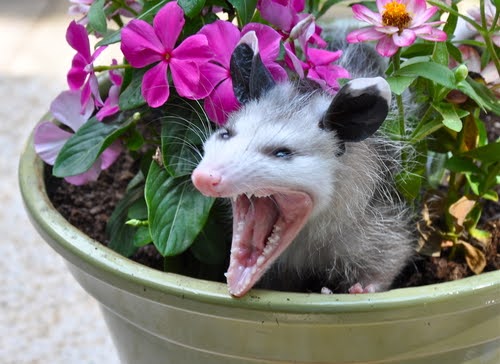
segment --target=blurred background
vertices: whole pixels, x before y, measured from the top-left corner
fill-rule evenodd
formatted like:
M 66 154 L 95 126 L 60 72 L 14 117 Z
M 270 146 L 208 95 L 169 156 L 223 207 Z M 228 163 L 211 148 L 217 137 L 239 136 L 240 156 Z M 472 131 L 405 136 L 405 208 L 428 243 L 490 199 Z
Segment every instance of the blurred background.
M 61 259 L 38 235 L 29 222 L 23 208 L 17 184 L 17 166 L 20 153 L 29 134 L 36 123 L 47 111 L 51 101 L 60 92 L 67 88 L 65 76 L 75 52 L 65 42 L 65 30 L 72 19 L 67 14 L 69 0 L 0 0 L 0 197 L 0 309 L 0 364 L 45 363 L 59 364 L 100 363 L 119 364 L 116 353 L 96 302 L 83 291 L 70 275 Z

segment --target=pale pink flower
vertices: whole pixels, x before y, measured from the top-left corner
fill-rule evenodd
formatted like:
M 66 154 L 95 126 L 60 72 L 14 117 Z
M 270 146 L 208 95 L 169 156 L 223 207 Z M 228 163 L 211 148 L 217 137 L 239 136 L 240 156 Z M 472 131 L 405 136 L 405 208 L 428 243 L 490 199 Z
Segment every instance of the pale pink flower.
M 97 112 L 96 117 L 101 122 L 105 117 L 110 116 L 116 114 L 119 110 L 119 98 L 121 86 L 123 82 L 123 77 L 119 72 L 114 70 L 109 70 L 109 77 L 112 85 L 109 89 L 108 93 L 108 97 L 105 101 L 103 107 Z M 117 61 L 113 59 L 112 65 L 116 65 Z
M 183 11 L 176 1 L 167 3 L 158 13 L 153 20 L 153 26 L 144 21 L 135 19 L 122 29 L 121 38 L 121 49 L 128 62 L 135 68 L 142 68 L 152 64 L 156 64 L 144 74 L 142 85 L 142 95 L 150 107 L 160 107 L 168 100 L 170 92 L 167 73 L 170 68 L 173 83 L 179 95 L 189 99 L 200 99 L 205 97 L 211 92 L 200 85 L 200 66 L 210 60 L 212 56 L 205 35 L 199 34 L 188 37 L 179 45 L 175 47 L 177 41 L 185 22 Z
M 355 18 L 362 21 L 372 24 L 373 26 L 356 30 L 348 34 L 347 41 L 351 43 L 355 43 L 374 40 L 378 41 L 376 48 L 377 52 L 383 56 L 390 57 L 394 55 L 399 48 L 409 46 L 414 43 L 417 37 L 432 41 L 445 41 L 447 37 L 446 33 L 433 27 L 443 23 L 438 21 L 426 23 L 438 10 L 437 6 L 427 7 L 426 0 L 376 0 L 378 13 L 373 12 L 363 5 L 355 4 L 352 8 Z
M 349 72 L 341 66 L 333 64 L 342 56 L 342 51 L 332 51 L 321 49 L 306 47 L 304 53 L 306 58 L 305 62 L 299 60 L 291 43 L 286 43 L 285 46 L 287 65 L 298 74 L 301 79 L 305 77 L 314 81 L 320 85 L 326 92 L 333 94 L 339 89 L 338 78 L 350 78 Z
M 484 0 L 484 6 L 486 25 L 490 29 L 493 25 L 496 11 L 498 11 L 490 0 Z M 467 11 L 470 16 L 480 25 L 482 21 L 479 7 L 474 7 Z M 500 47 L 500 35 L 497 31 L 492 37 L 494 44 L 498 47 Z M 477 35 L 475 40 L 484 41 L 483 36 Z M 500 17 L 497 18 L 496 27 L 500 27 Z M 467 26 L 475 32 L 477 32 L 477 30 L 467 23 Z
M 82 110 L 80 105 L 81 91 L 65 91 L 58 95 L 51 104 L 50 109 L 51 113 L 59 122 L 75 132 L 84 124 L 88 121 L 94 110 L 94 106 L 89 103 Z M 61 149 L 73 133 L 62 129 L 51 122 L 42 122 L 36 128 L 34 132 L 34 149 L 43 161 L 53 166 Z M 122 148 L 120 142 L 116 142 L 106 149 L 87 172 L 74 176 L 66 177 L 65 180 L 74 185 L 81 185 L 97 179 L 101 171 L 110 167 L 116 160 L 121 152 Z
M 84 26 L 73 21 L 69 25 L 66 34 L 66 39 L 70 46 L 77 52 L 72 61 L 72 66 L 67 75 L 67 81 L 71 90 L 77 90 L 82 89 L 81 98 L 82 109 L 85 109 L 92 100 L 98 108 L 103 105 L 99 90 L 98 82 L 93 67 L 93 63 L 96 59 L 106 48 L 106 46 L 98 47 L 94 53 L 91 53 L 90 44 L 87 32 Z

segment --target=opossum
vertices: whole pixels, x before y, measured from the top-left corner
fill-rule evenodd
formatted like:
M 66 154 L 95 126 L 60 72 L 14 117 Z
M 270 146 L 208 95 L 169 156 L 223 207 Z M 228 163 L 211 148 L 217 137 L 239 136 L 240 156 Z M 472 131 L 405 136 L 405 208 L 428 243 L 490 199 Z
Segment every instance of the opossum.
M 294 291 L 308 290 L 311 282 L 327 291 L 358 293 L 386 291 L 414 252 L 408 210 L 394 189 L 393 176 L 398 170 L 398 150 L 378 132 L 391 107 L 391 90 L 383 77 L 383 62 L 374 51 L 363 45 L 344 46 L 343 64 L 355 78 L 342 87 L 334 97 L 306 81 L 275 83 L 254 48 L 244 43 L 235 48 L 231 61 L 231 72 L 236 96 L 244 105 L 230 116 L 227 123 L 205 141 L 202 159 L 191 175 L 196 188 L 204 195 L 231 199 L 233 215 L 233 235 L 229 266 L 226 276 L 230 294 L 237 297 L 243 296 L 254 286 L 268 289 Z

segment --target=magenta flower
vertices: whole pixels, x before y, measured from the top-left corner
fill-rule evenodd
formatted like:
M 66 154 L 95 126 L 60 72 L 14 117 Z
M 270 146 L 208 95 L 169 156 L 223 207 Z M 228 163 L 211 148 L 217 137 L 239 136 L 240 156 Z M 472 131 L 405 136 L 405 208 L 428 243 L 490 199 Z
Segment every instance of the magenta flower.
M 327 42 L 323 40 L 320 36 L 322 29 L 315 24 L 313 17 L 309 14 L 301 13 L 305 7 L 305 0 L 259 0 L 257 4 L 257 8 L 260 12 L 263 19 L 267 20 L 271 24 L 277 27 L 282 33 L 284 40 L 289 36 L 295 39 L 303 36 L 310 42 L 319 47 L 323 48 L 327 46 Z M 312 29 L 312 34 L 304 35 L 310 31 L 305 29 L 304 22 L 308 23 L 306 27 Z
M 123 76 L 118 72 L 110 69 L 109 73 L 109 77 L 112 84 L 108 92 L 108 97 L 105 101 L 103 107 L 97 112 L 96 117 L 101 122 L 105 117 L 110 116 L 116 114 L 119 110 L 119 98 L 121 86 L 123 81 Z M 113 60 L 112 64 L 116 65 L 118 61 Z
M 204 34 L 207 38 L 210 49 L 212 49 L 214 56 L 211 61 L 202 66 L 204 76 L 202 79 L 205 88 L 213 90 L 206 98 L 204 104 L 205 109 L 209 118 L 219 124 L 223 124 L 226 120 L 229 113 L 236 110 L 240 105 L 234 94 L 232 81 L 230 73 L 230 60 L 234 49 L 240 41 L 241 36 L 252 32 L 255 39 L 258 43 L 259 51 L 261 57 L 264 64 L 268 69 L 276 81 L 284 81 L 287 77 L 286 71 L 275 62 L 279 54 L 281 35 L 270 27 L 262 24 L 251 23 L 244 27 L 241 33 L 236 26 L 231 23 L 226 21 L 219 20 L 205 26 L 200 30 L 200 34 Z
M 383 56 L 390 57 L 394 55 L 400 47 L 409 46 L 414 43 L 417 37 L 428 40 L 435 41 L 445 41 L 447 37 L 446 33 L 438 29 L 432 27 L 443 22 L 434 22 L 426 23 L 436 12 L 438 8 L 434 6 L 427 8 L 426 0 L 377 0 L 376 2 L 379 13 L 373 12 L 364 6 L 357 4 L 353 5 L 352 10 L 356 19 L 367 22 L 374 26 L 356 30 L 348 34 L 347 41 L 351 43 L 355 43 L 374 40 L 378 40 L 376 47 L 377 52 Z
M 259 0 L 257 4 L 257 8 L 260 12 L 263 19 L 276 26 L 283 31 L 288 33 L 292 30 L 293 26 L 299 22 L 299 18 L 298 14 L 304 10 L 305 6 L 305 0 Z
M 187 38 L 175 48 L 176 42 L 185 23 L 183 11 L 176 1 L 167 3 L 158 13 L 153 20 L 153 26 L 144 21 L 135 19 L 122 29 L 121 37 L 122 41 L 121 48 L 126 59 L 134 68 L 142 68 L 157 63 L 144 74 L 142 85 L 142 95 L 150 107 L 161 107 L 168 99 L 170 94 L 167 71 L 169 67 L 174 86 L 180 96 L 191 99 L 200 99 L 206 97 L 212 90 L 204 88 L 200 82 L 200 66 L 210 60 L 212 56 L 206 36 L 202 34 L 197 34 Z
M 93 63 L 107 46 L 100 47 L 91 55 L 90 45 L 87 32 L 84 26 L 73 21 L 70 24 L 67 30 L 66 39 L 70 46 L 77 51 L 72 61 L 72 66 L 67 75 L 67 82 L 72 91 L 82 89 L 81 97 L 81 104 L 82 110 L 87 108 L 87 106 L 92 100 L 98 108 L 103 105 L 99 92 L 98 81 L 93 69 Z
M 304 51 L 306 59 L 306 62 L 299 60 L 291 43 L 286 43 L 285 46 L 287 65 L 298 74 L 301 79 L 305 77 L 314 81 L 320 85 L 322 89 L 332 94 L 339 90 L 338 78 L 349 78 L 350 76 L 348 71 L 342 67 L 334 64 L 342 55 L 342 51 L 330 51 L 321 49 L 306 47 Z
M 81 98 L 81 91 L 64 91 L 51 103 L 50 110 L 54 117 L 61 123 L 75 132 L 89 119 L 94 110 L 94 106 L 88 102 L 82 111 L 80 102 Z M 36 152 L 44 162 L 52 166 L 65 142 L 74 134 L 64 130 L 50 122 L 42 122 L 36 128 L 34 132 L 34 147 Z M 121 152 L 121 146 L 119 142 L 115 142 L 103 152 L 90 169 L 86 172 L 78 175 L 67 177 L 64 180 L 76 185 L 81 185 L 97 179 L 101 171 L 110 167 L 118 157 Z

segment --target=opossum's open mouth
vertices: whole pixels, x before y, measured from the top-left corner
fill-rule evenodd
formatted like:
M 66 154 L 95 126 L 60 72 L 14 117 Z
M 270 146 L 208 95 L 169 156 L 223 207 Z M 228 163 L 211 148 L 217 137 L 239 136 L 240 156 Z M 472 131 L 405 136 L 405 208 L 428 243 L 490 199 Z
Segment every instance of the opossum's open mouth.
M 292 191 L 274 193 L 265 197 L 258 197 L 246 194 L 240 195 L 233 199 L 233 235 L 229 268 L 226 274 L 229 290 L 232 295 L 239 297 L 243 296 L 262 276 L 271 265 L 290 244 L 296 236 L 305 223 L 312 210 L 312 199 L 307 193 Z

